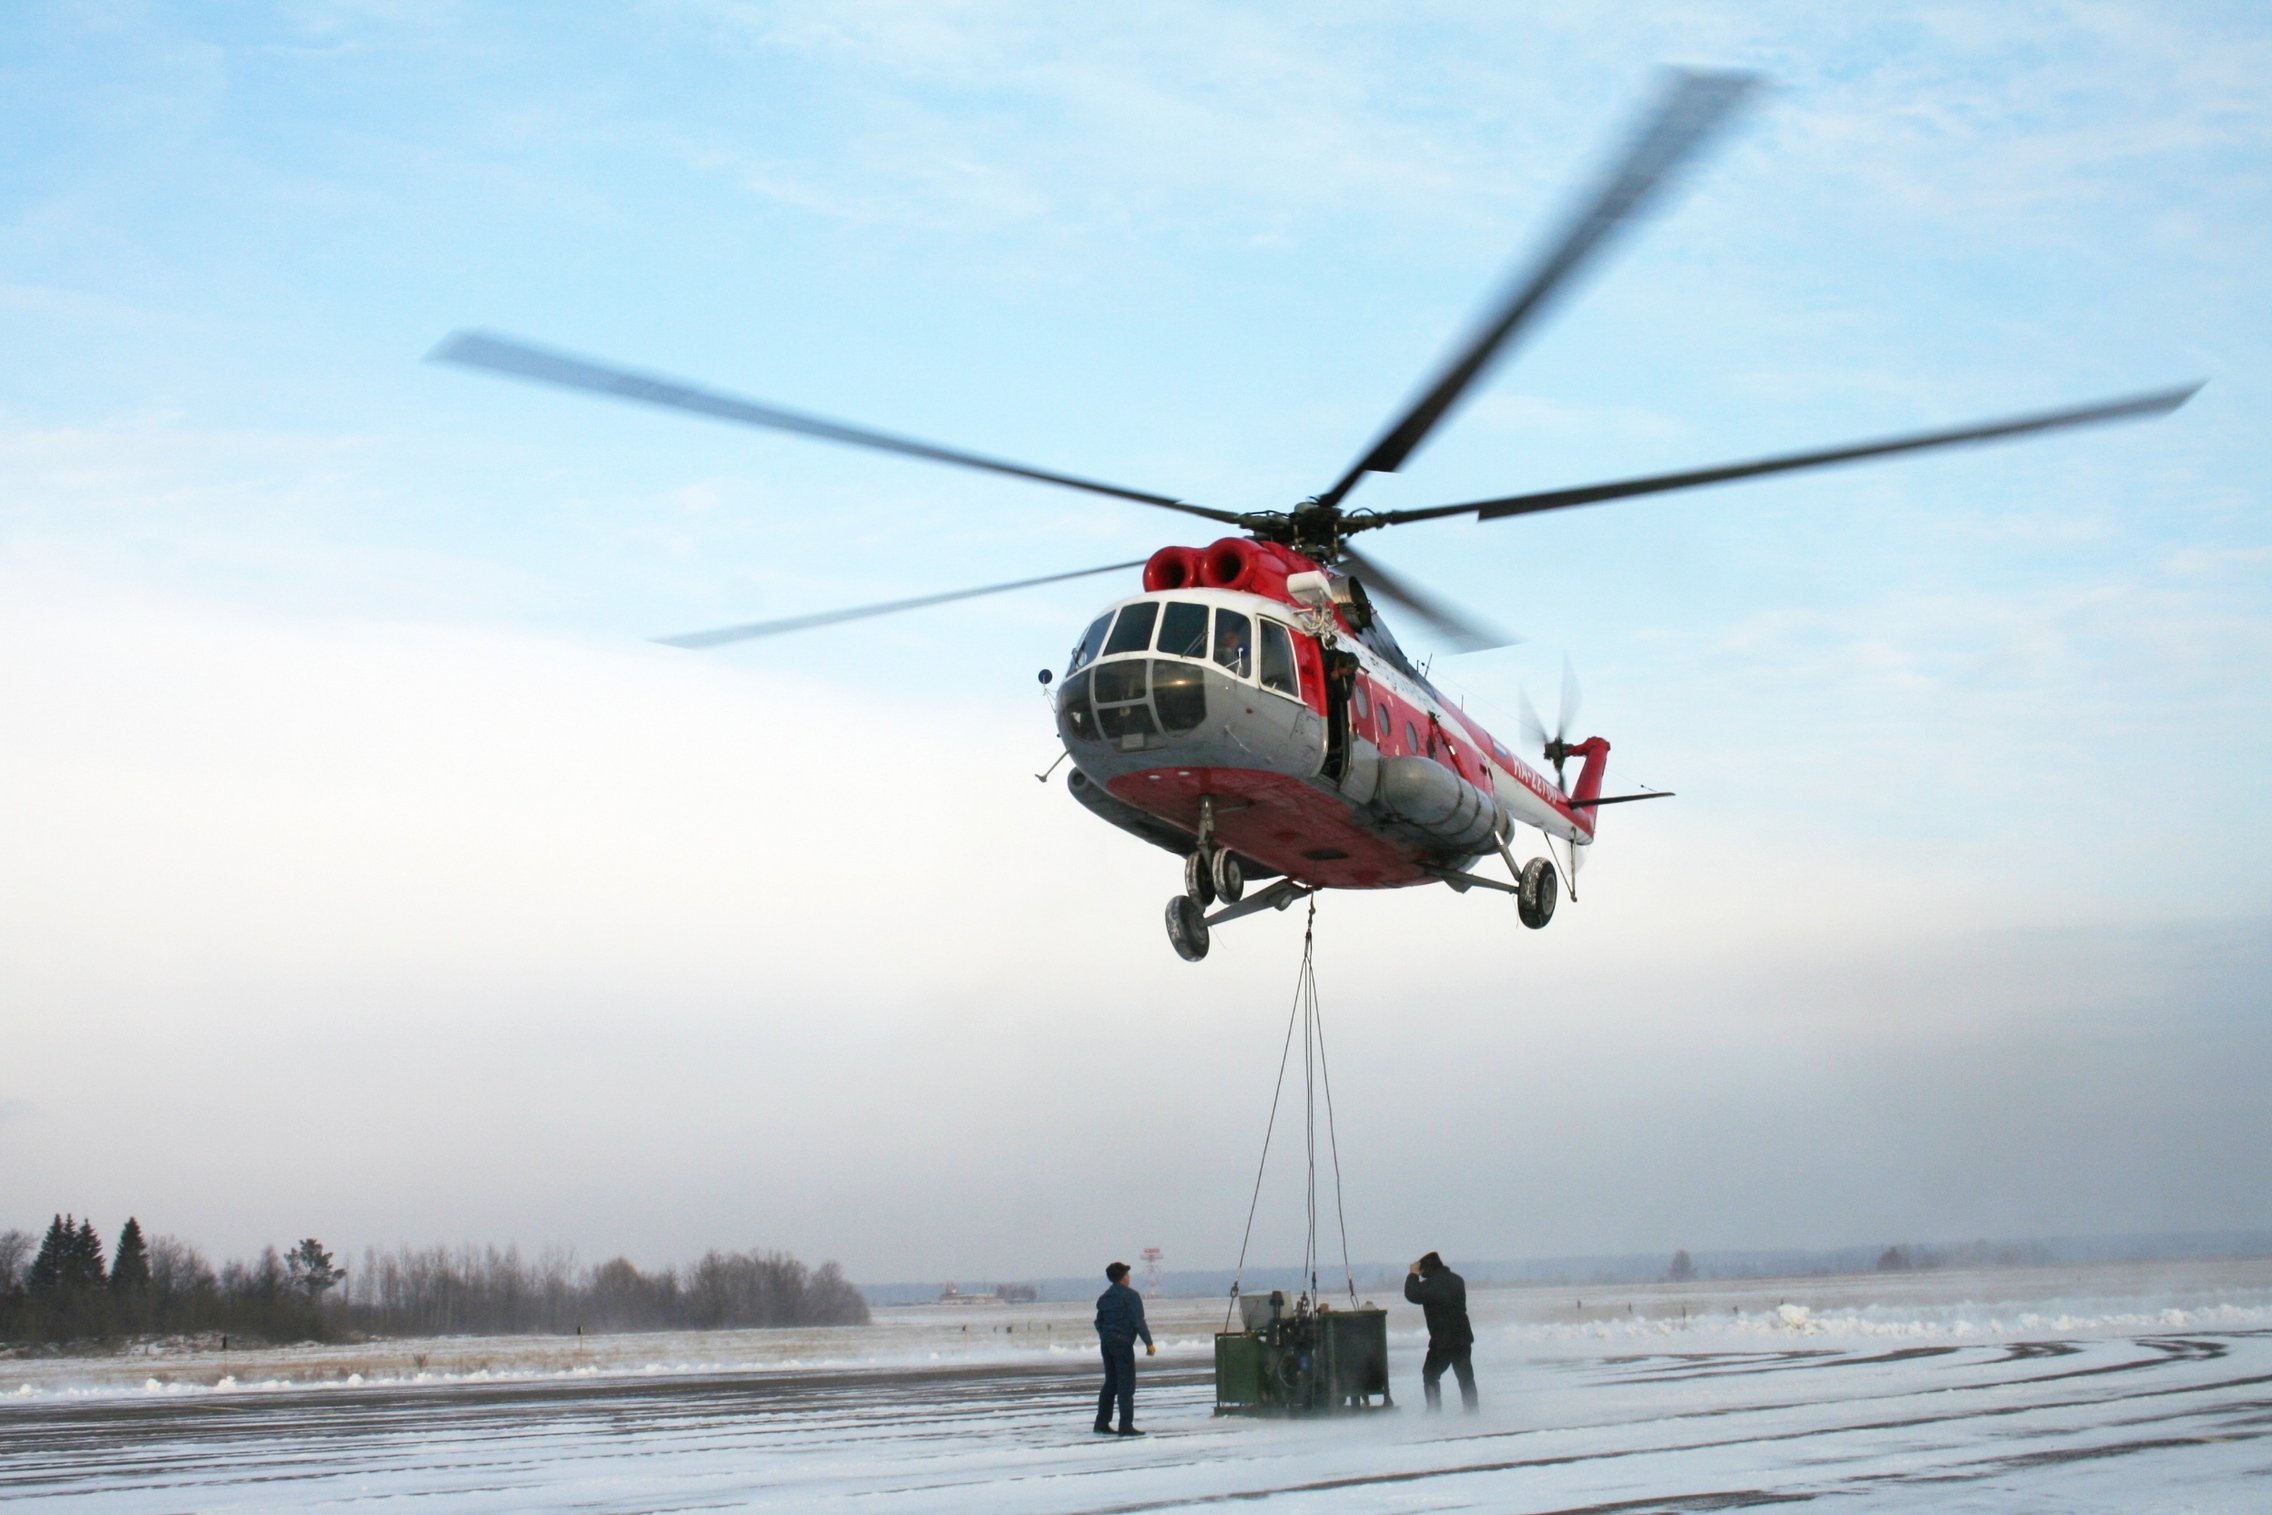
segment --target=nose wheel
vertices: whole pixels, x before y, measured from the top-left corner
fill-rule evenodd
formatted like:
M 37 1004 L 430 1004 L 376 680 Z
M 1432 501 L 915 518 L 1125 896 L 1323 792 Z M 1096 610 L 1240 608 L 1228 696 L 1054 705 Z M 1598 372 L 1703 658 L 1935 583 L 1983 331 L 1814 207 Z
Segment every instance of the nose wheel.
M 1243 868 L 1236 855 L 1227 849 L 1217 848 L 1213 853 L 1209 868 L 1210 879 L 1216 896 L 1225 904 L 1236 904 L 1241 900 L 1244 890 Z
M 1215 844 L 1215 800 L 1212 796 L 1201 796 L 1197 845 L 1185 858 L 1182 893 L 1167 903 L 1166 926 L 1172 946 L 1186 962 L 1203 960 L 1210 947 L 1210 926 L 1265 908 L 1283 909 L 1310 890 L 1283 879 L 1250 901 L 1245 900 L 1244 866 L 1232 850 Z M 1207 910 L 1219 901 L 1223 907 L 1210 916 Z
M 1219 900 L 1225 904 L 1237 904 L 1243 896 L 1245 883 L 1243 867 L 1235 854 L 1224 848 L 1201 847 L 1187 856 L 1184 867 L 1184 893 L 1203 910 Z
M 1312 886 L 1281 878 L 1251 897 L 1224 905 L 1211 914 L 1188 894 L 1178 894 L 1167 903 L 1166 926 L 1171 944 L 1182 959 L 1195 962 L 1206 957 L 1210 943 L 1211 928 L 1262 910 L 1285 910 L 1295 901 L 1316 892 Z
M 1186 856 L 1184 868 L 1184 893 L 1201 911 L 1214 903 L 1217 895 L 1212 871 L 1206 849 L 1199 849 Z

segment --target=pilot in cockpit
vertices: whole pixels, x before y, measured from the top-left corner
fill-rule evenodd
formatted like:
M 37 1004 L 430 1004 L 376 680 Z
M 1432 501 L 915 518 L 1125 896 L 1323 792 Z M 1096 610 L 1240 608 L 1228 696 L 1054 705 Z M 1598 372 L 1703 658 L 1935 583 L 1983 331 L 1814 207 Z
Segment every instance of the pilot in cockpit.
M 1218 608 L 1214 618 L 1213 661 L 1241 679 L 1250 677 L 1250 649 L 1251 623 L 1246 615 Z

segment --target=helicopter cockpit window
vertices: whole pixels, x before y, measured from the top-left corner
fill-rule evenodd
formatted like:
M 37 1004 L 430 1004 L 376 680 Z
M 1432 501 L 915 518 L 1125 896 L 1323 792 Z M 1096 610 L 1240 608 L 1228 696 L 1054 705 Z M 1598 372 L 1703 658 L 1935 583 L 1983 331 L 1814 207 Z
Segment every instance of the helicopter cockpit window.
M 1228 610 L 1219 610 L 1215 615 L 1212 660 L 1239 678 L 1251 677 L 1250 653 L 1251 623 L 1246 615 Z
M 1149 650 L 1159 607 L 1158 601 L 1141 601 L 1123 607 L 1104 648 L 1104 656 Z
M 1068 677 L 1059 687 L 1058 707 L 1070 732 L 1078 738 L 1093 739 L 1097 733 L 1090 697 L 1090 678 L 1086 673 Z M 1101 641 L 1101 629 L 1097 634 L 1097 640 Z
M 1068 676 L 1080 670 L 1097 657 L 1112 621 L 1112 615 L 1108 613 L 1093 622 L 1075 648 L 1067 670 Z
M 1142 658 L 1103 662 L 1088 676 L 1092 682 L 1098 731 L 1107 740 L 1141 745 L 1141 739 L 1157 732 L 1147 701 L 1147 669 L 1152 665 Z M 1147 614 L 1147 634 L 1151 617 Z
M 1151 664 L 1153 703 L 1159 722 L 1170 734 L 1189 731 L 1200 725 L 1205 713 L 1205 674 L 1202 668 L 1188 663 L 1157 660 Z
M 1144 700 L 1146 693 L 1145 664 L 1138 661 L 1108 663 L 1099 667 L 1093 675 L 1096 698 L 1102 704 Z
M 1158 650 L 1165 655 L 1201 659 L 1206 657 L 1209 607 L 1183 602 L 1169 602 L 1162 613 Z
M 1290 634 L 1282 624 L 1264 618 L 1261 622 L 1260 655 L 1260 682 L 1263 687 L 1298 699 L 1299 693 L 1293 647 Z

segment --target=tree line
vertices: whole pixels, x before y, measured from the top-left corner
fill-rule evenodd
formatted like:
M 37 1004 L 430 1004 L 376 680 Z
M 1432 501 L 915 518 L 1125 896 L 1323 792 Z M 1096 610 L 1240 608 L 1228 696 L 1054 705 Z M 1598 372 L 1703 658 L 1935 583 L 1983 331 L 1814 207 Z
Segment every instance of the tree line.
M 146 1237 L 136 1219 L 128 1218 L 108 1259 L 92 1221 L 58 1214 L 40 1239 L 20 1229 L 0 1233 L 0 1343 L 37 1344 L 172 1335 L 217 1335 L 272 1342 L 406 1335 L 554 1333 L 866 1324 L 866 1300 L 833 1261 L 814 1269 L 784 1252 L 709 1252 L 689 1267 L 643 1271 L 624 1257 L 583 1269 L 566 1250 L 547 1250 L 531 1261 L 513 1247 L 367 1249 L 358 1268 L 342 1267 L 315 1237 L 214 1268 L 193 1245 L 171 1236 Z
M 352 1276 L 344 1310 L 361 1328 L 377 1334 L 492 1334 L 747 1328 L 866 1324 L 870 1314 L 864 1297 L 833 1261 L 813 1269 L 784 1251 L 710 1252 L 688 1267 L 643 1271 L 625 1257 L 578 1269 L 571 1253 L 551 1249 L 529 1260 L 514 1247 L 404 1249 L 366 1251 L 359 1275 Z

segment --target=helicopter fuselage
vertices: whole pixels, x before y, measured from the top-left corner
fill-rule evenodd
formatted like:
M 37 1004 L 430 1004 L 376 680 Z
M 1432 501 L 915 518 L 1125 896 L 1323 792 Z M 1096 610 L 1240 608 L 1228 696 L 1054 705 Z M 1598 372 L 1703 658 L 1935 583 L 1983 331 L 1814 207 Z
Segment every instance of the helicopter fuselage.
M 1101 818 L 1172 851 L 1188 853 L 1203 830 L 1247 862 L 1249 876 L 1281 875 L 1309 887 L 1376 889 L 1433 883 L 1512 843 L 1517 825 L 1528 825 L 1577 847 L 1589 846 L 1609 744 L 1596 737 L 1571 749 L 1586 760 L 1576 787 L 1567 797 L 1441 693 L 1402 655 L 1350 583 L 1287 547 L 1230 537 L 1204 549 L 1166 548 L 1145 565 L 1145 592 L 1117 602 L 1095 620 L 1077 645 L 1054 702 L 1073 795 Z

